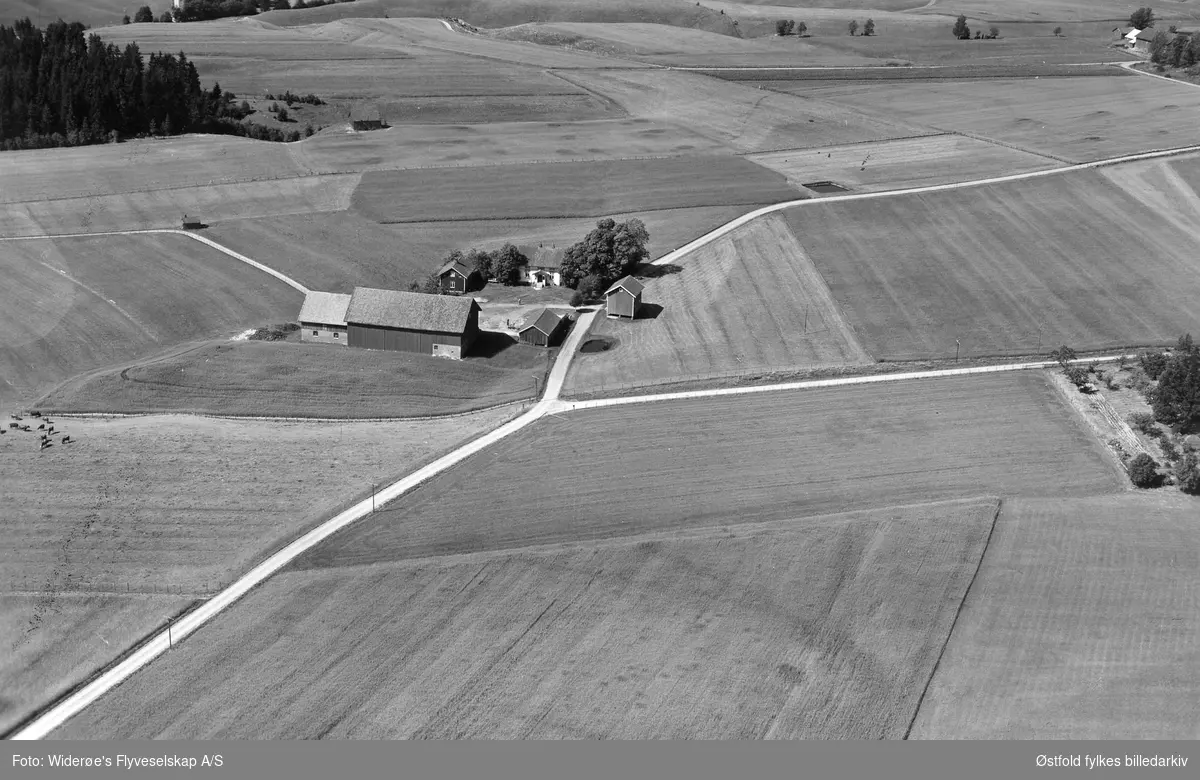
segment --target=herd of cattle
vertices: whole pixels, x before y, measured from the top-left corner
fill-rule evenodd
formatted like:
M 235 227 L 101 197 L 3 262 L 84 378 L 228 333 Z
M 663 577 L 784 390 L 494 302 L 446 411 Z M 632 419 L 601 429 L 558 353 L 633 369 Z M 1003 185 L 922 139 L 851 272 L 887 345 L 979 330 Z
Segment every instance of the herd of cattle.
M 11 419 L 7 429 L 0 428 L 0 434 L 5 434 L 10 431 L 25 432 L 39 432 L 39 449 L 43 451 L 53 445 L 56 431 L 53 420 L 43 417 L 40 412 L 29 412 L 29 416 L 38 424 L 36 430 L 32 427 L 33 423 L 24 422 L 24 418 L 16 414 L 10 415 Z M 60 437 L 59 443 L 66 444 L 71 442 L 70 436 L 62 431 L 57 432 Z

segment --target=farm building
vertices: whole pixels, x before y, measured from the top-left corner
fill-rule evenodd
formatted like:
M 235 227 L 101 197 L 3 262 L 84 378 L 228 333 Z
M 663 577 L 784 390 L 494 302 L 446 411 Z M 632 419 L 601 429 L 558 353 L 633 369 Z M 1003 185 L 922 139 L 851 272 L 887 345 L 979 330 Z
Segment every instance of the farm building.
M 641 303 L 641 296 L 645 286 L 639 281 L 630 276 L 626 276 L 612 285 L 604 294 L 607 317 L 624 317 L 635 318 Z
M 1123 28 L 1113 28 L 1113 44 L 1125 48 L 1133 48 L 1137 36 L 1141 31 L 1136 28 L 1131 27 Z
M 522 272 L 523 280 L 528 283 L 536 289 L 541 289 L 547 286 L 562 286 L 561 273 L 559 267 L 549 266 L 536 266 L 530 265 L 523 268 Z
M 354 131 L 368 131 L 381 129 L 387 127 L 384 115 L 378 106 L 360 106 L 352 109 L 350 113 L 351 126 Z
M 346 313 L 351 299 L 351 295 L 314 291 L 308 291 L 298 317 L 301 330 L 301 340 L 305 342 L 330 343 L 346 345 L 347 341 L 347 332 Z
M 442 292 L 460 294 L 478 289 L 482 286 L 479 273 L 462 262 L 457 260 L 451 260 L 444 264 L 436 273 Z
M 348 346 L 371 349 L 413 352 L 458 359 L 468 352 L 479 333 L 478 319 L 480 310 L 474 299 L 358 287 L 354 290 L 346 311 Z
M 544 309 L 535 320 L 518 331 L 520 342 L 537 346 L 557 346 L 565 333 L 570 321 L 568 317 L 549 309 Z
M 1137 32 L 1133 39 L 1131 48 L 1140 53 L 1149 53 L 1150 46 L 1157 33 L 1155 30 L 1149 28 Z

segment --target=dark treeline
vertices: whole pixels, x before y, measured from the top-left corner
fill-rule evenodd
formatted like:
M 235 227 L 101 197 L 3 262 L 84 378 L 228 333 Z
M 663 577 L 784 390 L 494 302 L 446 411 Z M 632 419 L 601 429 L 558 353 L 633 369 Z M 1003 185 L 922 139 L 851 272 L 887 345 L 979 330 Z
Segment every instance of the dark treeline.
M 248 109 L 233 102 L 235 96 L 214 85 L 210 91 L 202 88 L 195 66 L 183 55 L 152 53 L 145 62 L 135 42 L 123 48 L 103 43 L 95 33 L 85 37 L 86 28 L 80 23 L 53 22 L 42 31 L 25 18 L 12 27 L 0 26 L 0 150 L 26 149 L 89 144 L 116 141 L 121 138 L 145 135 L 174 135 L 190 131 L 243 135 L 268 140 L 297 140 L 301 134 L 241 122 Z
M 202 21 L 234 16 L 247 16 L 266 11 L 310 8 L 342 2 L 352 2 L 352 0 L 296 0 L 293 4 L 286 0 L 187 0 L 182 9 L 176 9 L 171 13 L 175 22 L 185 22 Z

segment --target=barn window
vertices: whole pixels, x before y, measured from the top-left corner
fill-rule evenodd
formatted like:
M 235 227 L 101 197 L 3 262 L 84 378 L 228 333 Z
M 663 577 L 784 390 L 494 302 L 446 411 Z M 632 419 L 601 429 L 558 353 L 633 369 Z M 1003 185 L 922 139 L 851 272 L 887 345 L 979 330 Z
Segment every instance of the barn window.
M 332 335 L 334 336 L 335 340 L 340 338 L 340 334 L 336 332 Z
M 319 331 L 317 330 L 313 330 L 312 334 L 313 336 L 317 336 L 319 335 Z

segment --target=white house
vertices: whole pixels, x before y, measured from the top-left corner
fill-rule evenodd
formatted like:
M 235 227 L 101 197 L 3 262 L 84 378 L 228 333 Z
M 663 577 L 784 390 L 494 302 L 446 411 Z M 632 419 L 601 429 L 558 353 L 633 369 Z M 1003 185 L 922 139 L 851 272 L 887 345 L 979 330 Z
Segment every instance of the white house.
M 547 286 L 561 286 L 562 282 L 560 269 L 552 266 L 538 266 L 530 265 L 523 268 L 523 281 L 528 283 L 536 289 L 541 289 Z

